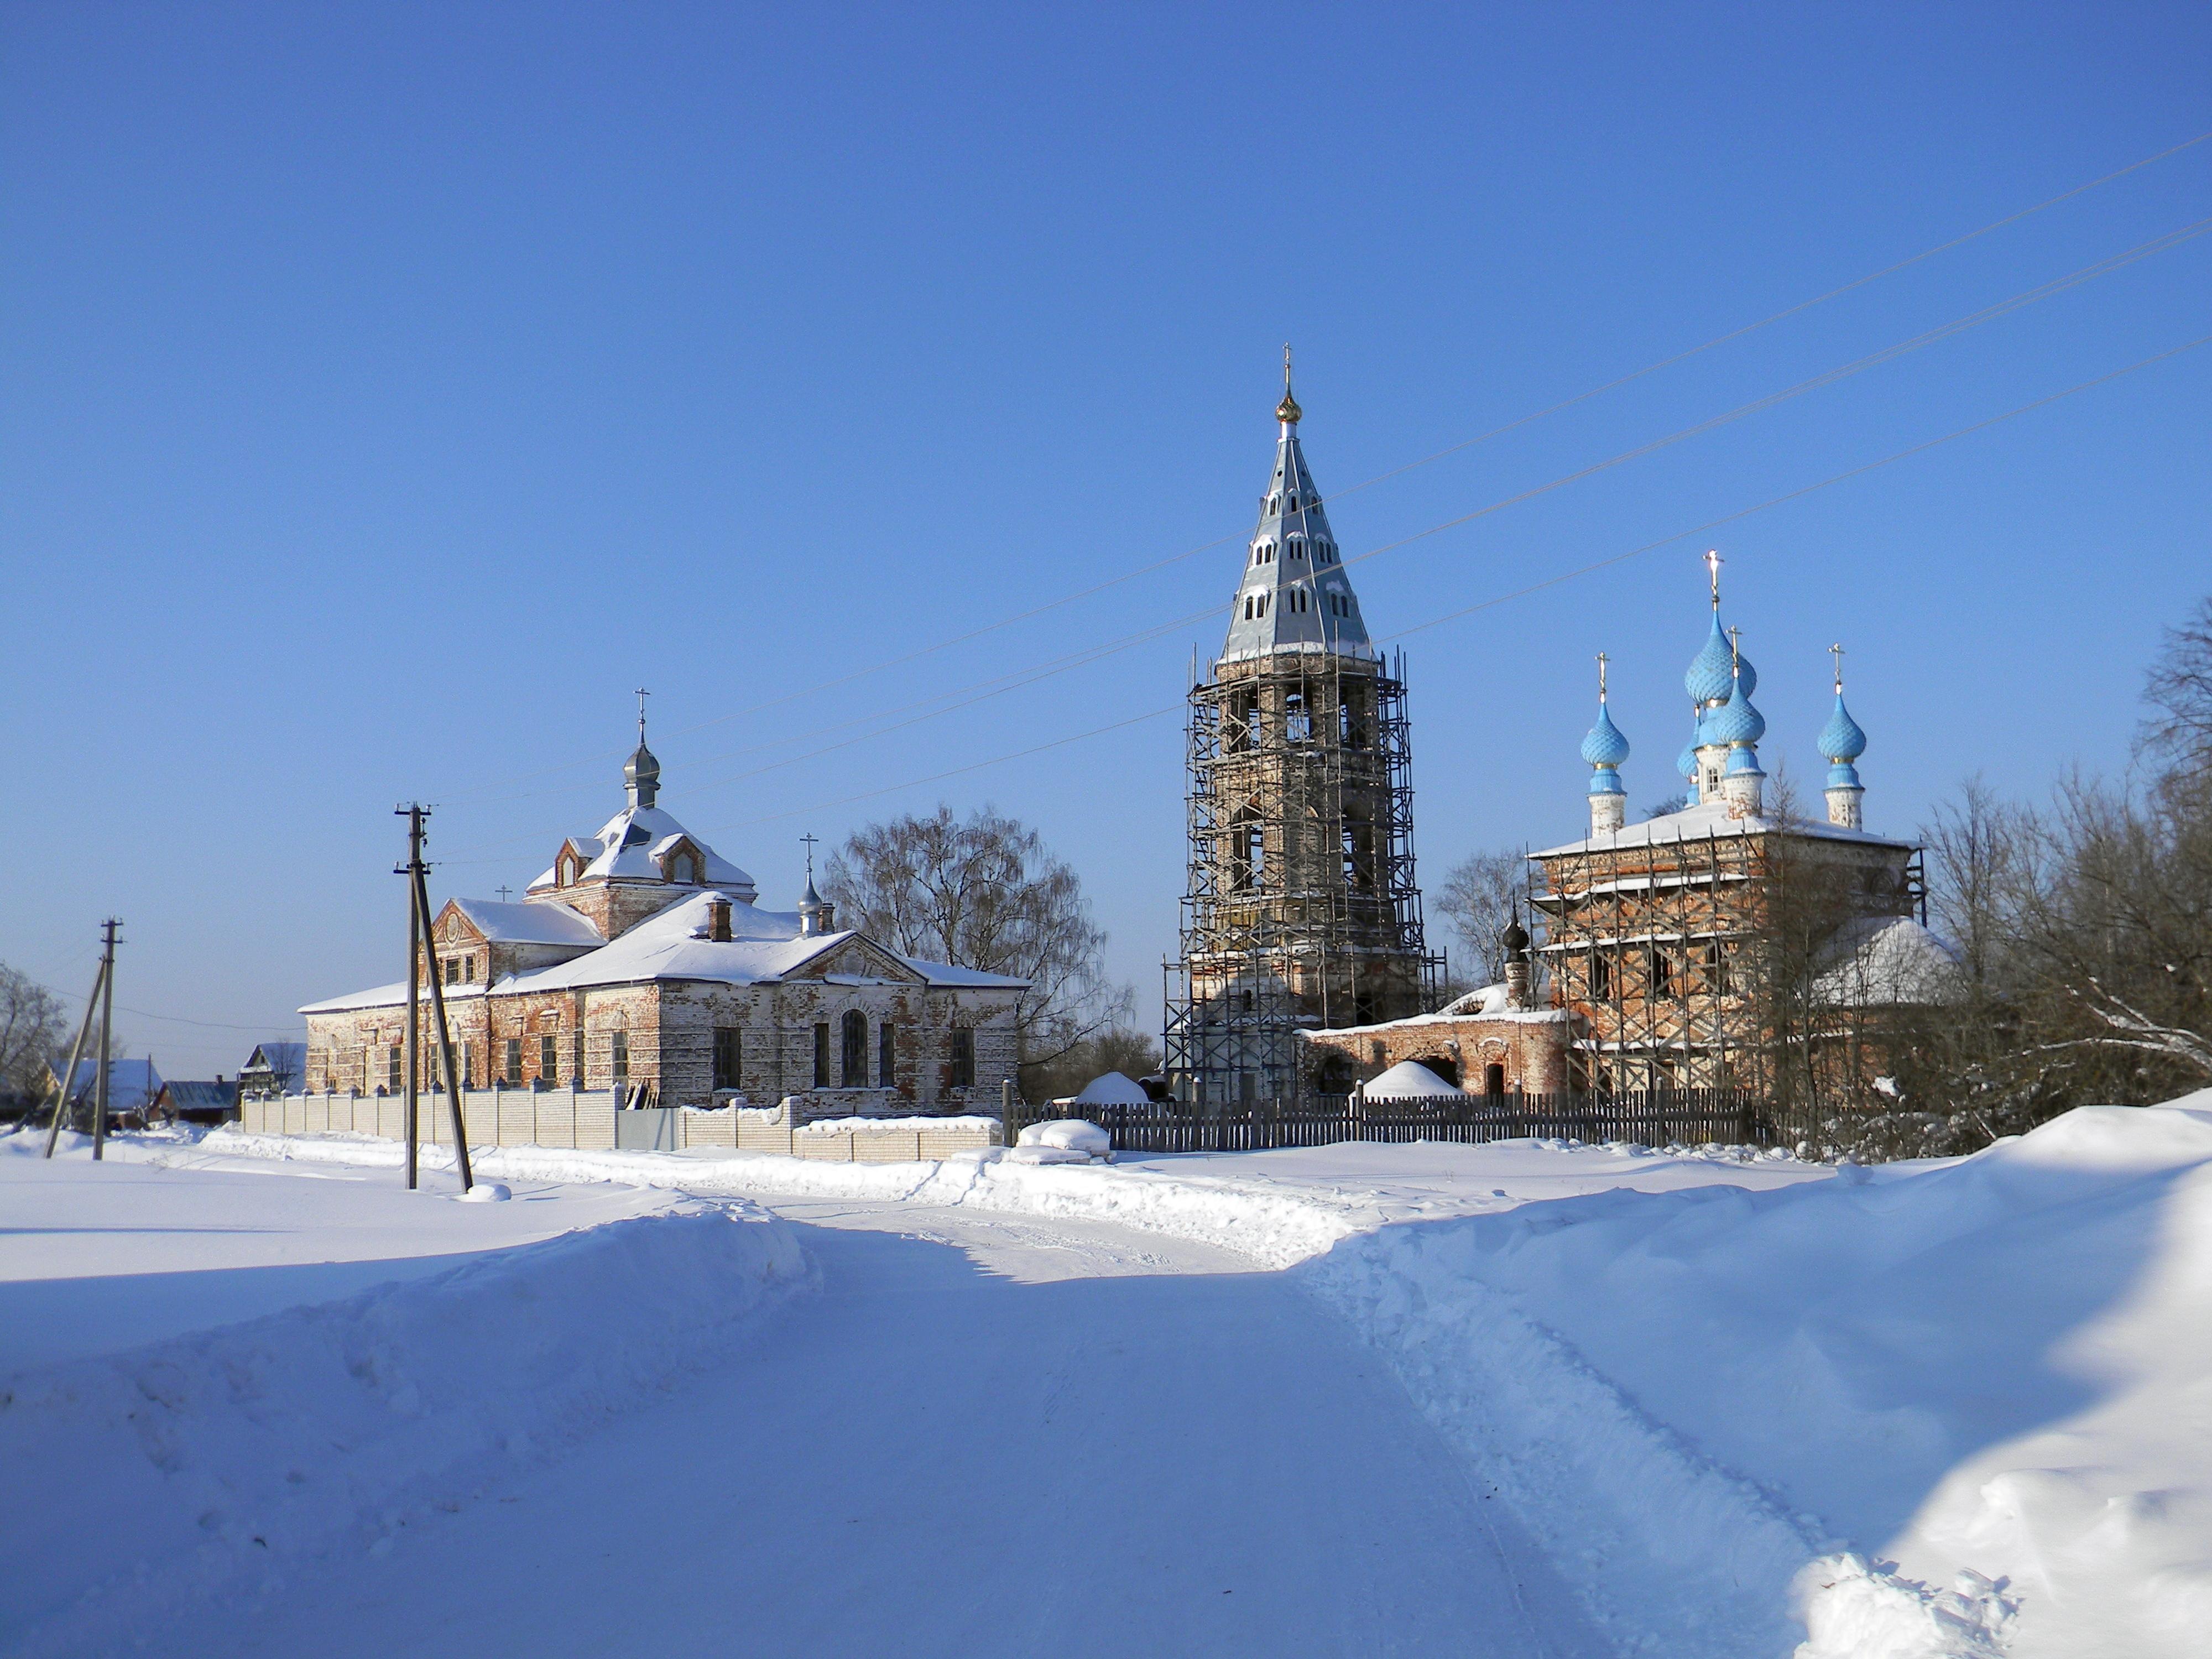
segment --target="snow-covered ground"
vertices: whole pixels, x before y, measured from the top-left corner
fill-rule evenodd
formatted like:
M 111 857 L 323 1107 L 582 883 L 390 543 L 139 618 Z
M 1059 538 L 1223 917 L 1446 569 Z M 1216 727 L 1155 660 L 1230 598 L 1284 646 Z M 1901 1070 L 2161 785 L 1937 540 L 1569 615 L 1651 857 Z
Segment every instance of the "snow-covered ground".
M 155 1651 L 738 1651 L 1669 1654 L 1727 1656 L 2196 1655 L 2212 1608 L 2212 1092 L 2162 1109 L 2087 1109 L 1969 1159 L 1838 1170 L 1739 1152 L 1563 1146 L 1382 1146 L 1041 1166 L 982 1156 L 909 1166 L 506 1149 L 483 1161 L 519 1201 L 480 1206 L 397 1192 L 397 1147 L 371 1141 L 134 1140 L 101 1172 L 0 1155 L 3 1220 L 0 1251 L 0 1310 L 31 1362 L 0 1413 L 0 1466 L 74 1483 L 65 1509 L 0 1529 L 0 1629 L 31 1651 L 106 1651 L 126 1629 Z M 60 1307 L 117 1308 L 122 1339 L 12 1329 Z M 50 1537 L 112 1538 L 102 1575 L 56 1567 Z M 483 1404 L 502 1378 L 524 1382 L 528 1409 Z M 167 1275 L 169 1302 L 105 1281 Z M 823 1294 L 791 1299 L 805 1252 Z M 536 1322 L 472 1312 L 520 1297 Z M 106 1577 L 99 1620 L 74 1601 Z

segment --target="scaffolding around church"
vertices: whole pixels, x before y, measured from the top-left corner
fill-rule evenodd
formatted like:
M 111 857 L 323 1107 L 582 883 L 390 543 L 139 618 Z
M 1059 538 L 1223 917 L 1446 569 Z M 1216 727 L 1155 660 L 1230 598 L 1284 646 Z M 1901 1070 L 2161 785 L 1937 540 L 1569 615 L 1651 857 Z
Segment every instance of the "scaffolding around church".
M 1859 863 L 1889 864 L 1908 850 L 1889 843 L 1830 845 L 1778 830 L 1766 835 L 1717 834 L 1623 847 L 1596 845 L 1544 856 L 1529 872 L 1528 903 L 1545 935 L 1536 947 L 1558 1002 L 1578 1015 L 1569 1053 L 1571 1088 L 1604 1092 L 1719 1089 L 1774 1090 L 1774 953 L 1768 945 L 1776 847 L 1785 842 Z M 1925 914 L 1925 882 L 1917 848 L 1895 864 L 1894 877 L 1855 884 L 1851 908 L 1867 916 Z
M 1443 960 L 1427 952 L 1413 843 L 1409 727 L 1402 655 L 1388 665 L 1333 652 L 1285 651 L 1217 665 L 1214 678 L 1192 687 L 1187 729 L 1188 888 L 1182 902 L 1179 960 L 1167 965 L 1165 1070 L 1180 1100 L 1197 1107 L 1299 1097 L 1311 1085 L 1302 1074 L 1297 1030 L 1368 1024 L 1435 1008 Z

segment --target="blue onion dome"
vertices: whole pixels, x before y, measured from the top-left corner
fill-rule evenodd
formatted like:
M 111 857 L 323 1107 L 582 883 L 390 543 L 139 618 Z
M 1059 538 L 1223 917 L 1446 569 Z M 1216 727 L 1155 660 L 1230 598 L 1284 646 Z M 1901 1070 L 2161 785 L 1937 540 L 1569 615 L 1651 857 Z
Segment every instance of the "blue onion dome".
M 1730 696 L 1739 666 L 1746 696 L 1756 690 L 1757 675 L 1749 659 L 1732 650 L 1730 642 L 1714 613 L 1710 635 L 1686 674 L 1685 687 L 1693 702 L 1702 705 L 1727 699 Z
M 1765 720 L 1747 699 L 1747 675 L 1735 682 L 1727 703 L 1708 714 L 1701 723 L 1705 739 L 1708 744 L 1754 744 L 1763 738 L 1765 729 Z
M 1631 751 L 1629 743 L 1611 720 L 1607 705 L 1601 702 L 1597 720 L 1583 741 L 1580 750 L 1581 757 L 1593 767 L 1612 768 L 1619 766 L 1628 758 Z
M 1700 737 L 1693 732 L 1692 739 L 1683 750 L 1678 757 L 1676 769 L 1679 775 L 1686 780 L 1695 780 L 1698 770 L 1698 749 Z
M 1819 752 L 1832 762 L 1841 763 L 1856 760 L 1865 750 L 1867 739 L 1863 731 L 1847 711 L 1842 693 L 1838 690 L 1833 710 L 1819 738 Z

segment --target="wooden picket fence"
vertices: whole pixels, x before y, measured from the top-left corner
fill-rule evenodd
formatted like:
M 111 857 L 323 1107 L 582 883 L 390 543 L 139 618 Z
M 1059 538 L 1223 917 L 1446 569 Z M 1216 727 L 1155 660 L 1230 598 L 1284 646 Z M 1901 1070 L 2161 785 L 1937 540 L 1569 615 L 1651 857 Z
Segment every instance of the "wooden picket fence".
M 1151 1153 L 1255 1151 L 1324 1146 L 1349 1141 L 1480 1143 L 1517 1138 L 1571 1139 L 1586 1142 L 1627 1141 L 1650 1146 L 1719 1144 L 1772 1146 L 1789 1139 L 1758 1097 L 1741 1090 L 1473 1096 L 1462 1100 L 1367 1100 L 1360 1097 L 1320 1097 L 1194 1109 L 1173 1103 L 1055 1106 L 1013 1103 L 1007 1109 L 1006 1139 L 1011 1146 L 1024 1126 L 1055 1119 L 1085 1117 L 1107 1130 L 1116 1150 Z

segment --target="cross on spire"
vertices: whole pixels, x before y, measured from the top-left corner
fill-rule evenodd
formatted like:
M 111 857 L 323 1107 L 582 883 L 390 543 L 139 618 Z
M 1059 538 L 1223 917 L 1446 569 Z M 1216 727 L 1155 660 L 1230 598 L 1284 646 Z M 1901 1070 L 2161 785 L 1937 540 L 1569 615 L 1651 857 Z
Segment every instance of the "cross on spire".
M 1600 651 L 1595 658 L 1600 672 L 1600 694 L 1601 705 L 1607 700 L 1607 665 L 1609 659 L 1607 653 Z
M 1709 550 L 1703 558 L 1710 574 L 1712 608 L 1717 613 L 1720 604 L 1720 569 L 1724 561 L 1716 550 Z
M 634 691 L 638 700 L 638 727 L 641 744 L 644 744 L 646 732 L 646 700 L 650 694 L 645 688 L 638 688 Z
M 1733 675 L 1741 679 L 1741 665 L 1740 642 L 1741 627 L 1731 627 L 1726 630 L 1729 637 Z
M 1302 417 L 1302 410 L 1292 395 L 1291 384 L 1291 348 L 1288 342 L 1284 345 L 1284 364 L 1285 392 L 1277 410 L 1278 418 L 1285 427 L 1295 425 Z
M 799 838 L 806 847 L 805 858 L 807 876 L 811 886 L 812 878 L 812 857 L 813 848 L 818 839 L 810 832 Z
M 1829 648 L 1834 661 L 1834 690 L 1839 696 L 1843 690 L 1843 659 L 1845 648 L 1839 643 L 1834 643 Z

